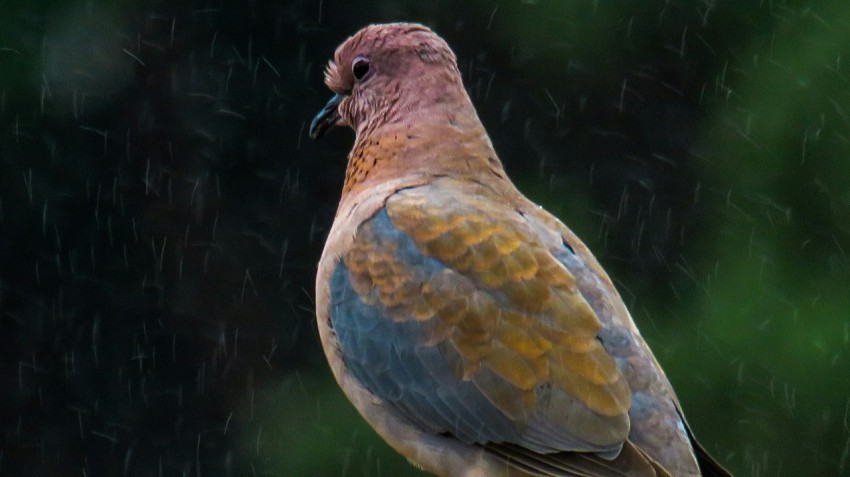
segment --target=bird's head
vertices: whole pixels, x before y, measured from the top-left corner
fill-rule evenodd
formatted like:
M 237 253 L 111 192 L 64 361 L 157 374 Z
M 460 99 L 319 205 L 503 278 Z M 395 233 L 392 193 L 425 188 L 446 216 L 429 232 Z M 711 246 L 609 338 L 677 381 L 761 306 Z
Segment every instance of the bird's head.
M 456 94 L 465 95 L 455 57 L 447 43 L 425 26 L 408 22 L 366 26 L 340 45 L 325 71 L 324 82 L 335 94 L 314 119 L 310 128 L 310 138 L 317 139 L 333 126 L 350 126 L 358 132 L 363 129 L 374 129 L 385 124 L 401 121 L 408 117 L 422 112 L 425 107 L 440 102 L 448 102 Z

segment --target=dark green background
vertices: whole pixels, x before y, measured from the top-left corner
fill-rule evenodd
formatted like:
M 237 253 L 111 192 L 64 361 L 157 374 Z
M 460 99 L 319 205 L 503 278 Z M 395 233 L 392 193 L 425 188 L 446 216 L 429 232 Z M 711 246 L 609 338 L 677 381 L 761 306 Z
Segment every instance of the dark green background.
M 337 130 L 315 145 L 304 130 L 330 94 L 321 83 L 323 65 L 339 42 L 367 23 L 395 20 L 423 21 L 446 38 L 458 55 L 465 82 L 508 172 L 530 197 L 558 215 L 582 237 L 605 265 L 673 383 L 696 433 L 713 455 L 739 475 L 825 476 L 850 474 L 850 54 L 850 4 L 825 1 L 384 1 L 109 2 L 92 0 L 0 3 L 0 408 L 0 475 L 162 475 L 401 476 L 418 474 L 374 436 L 336 388 L 321 353 L 313 319 L 314 269 L 338 199 L 351 132 Z

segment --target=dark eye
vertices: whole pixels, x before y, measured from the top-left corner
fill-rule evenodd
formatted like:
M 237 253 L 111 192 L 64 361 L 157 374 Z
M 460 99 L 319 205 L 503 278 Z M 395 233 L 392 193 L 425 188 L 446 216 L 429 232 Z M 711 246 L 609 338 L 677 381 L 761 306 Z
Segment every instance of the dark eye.
M 352 71 L 354 76 L 356 80 L 360 80 L 364 78 L 368 73 L 370 69 L 370 65 L 369 60 L 363 57 L 356 57 L 352 64 Z

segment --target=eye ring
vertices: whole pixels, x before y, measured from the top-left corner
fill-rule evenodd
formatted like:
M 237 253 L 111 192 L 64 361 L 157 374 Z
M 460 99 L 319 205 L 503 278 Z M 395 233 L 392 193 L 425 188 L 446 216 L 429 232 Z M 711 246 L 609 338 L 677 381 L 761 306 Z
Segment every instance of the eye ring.
M 354 75 L 355 79 L 359 81 L 364 79 L 370 71 L 370 63 L 368 59 L 359 55 L 352 63 L 352 74 Z

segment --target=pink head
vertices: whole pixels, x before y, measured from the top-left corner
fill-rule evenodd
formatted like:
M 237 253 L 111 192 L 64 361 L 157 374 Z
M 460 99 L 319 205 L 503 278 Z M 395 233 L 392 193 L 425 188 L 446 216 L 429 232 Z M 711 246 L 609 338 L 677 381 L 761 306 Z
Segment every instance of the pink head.
M 311 124 L 310 137 L 317 139 L 332 126 L 349 126 L 358 131 L 375 128 L 398 121 L 436 102 L 440 102 L 453 89 L 464 93 L 455 56 L 445 41 L 424 26 L 407 22 L 366 26 L 340 45 L 325 71 L 325 83 L 335 94 Z

